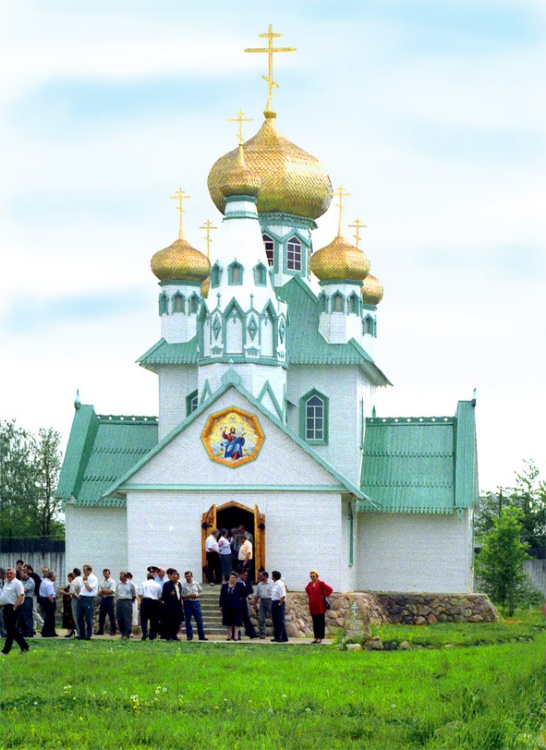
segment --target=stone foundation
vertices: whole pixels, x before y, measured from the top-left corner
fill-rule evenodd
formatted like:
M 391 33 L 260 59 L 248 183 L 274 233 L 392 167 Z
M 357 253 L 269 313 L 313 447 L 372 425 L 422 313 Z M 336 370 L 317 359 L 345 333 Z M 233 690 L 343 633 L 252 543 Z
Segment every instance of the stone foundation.
M 364 628 L 369 633 L 370 624 L 397 624 L 426 625 L 441 622 L 494 622 L 500 619 L 497 611 L 487 596 L 483 594 L 415 594 L 388 592 L 353 592 L 349 593 L 334 593 L 330 598 L 331 607 L 326 616 L 326 633 L 331 636 L 337 627 L 346 629 L 353 614 L 351 607 L 356 602 L 358 616 L 361 620 Z M 312 635 L 312 621 L 309 613 L 307 595 L 303 592 L 288 592 L 287 599 L 286 623 L 288 637 L 302 637 Z

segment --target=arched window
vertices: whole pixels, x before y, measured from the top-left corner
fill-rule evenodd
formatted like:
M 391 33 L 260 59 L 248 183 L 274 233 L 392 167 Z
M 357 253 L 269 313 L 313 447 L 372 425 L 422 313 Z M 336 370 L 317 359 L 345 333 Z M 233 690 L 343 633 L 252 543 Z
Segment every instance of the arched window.
M 367 315 L 363 321 L 363 333 L 374 336 L 374 320 L 371 315 Z
M 216 262 L 211 269 L 210 279 L 211 287 L 214 288 L 218 287 L 220 283 L 221 273 L 221 269 L 218 263 Z
M 315 389 L 304 396 L 300 401 L 300 435 L 306 442 L 318 444 L 326 444 L 328 441 L 328 398 Z
M 185 312 L 185 299 L 183 295 L 179 292 L 177 292 L 172 299 L 172 313 L 179 312 Z
M 274 251 L 275 245 L 274 241 L 270 236 L 266 234 L 262 234 L 262 238 L 264 243 L 268 264 L 271 267 L 274 263 Z
M 327 297 L 324 291 L 319 295 L 318 304 L 319 312 L 326 312 L 328 307 L 328 302 Z
M 159 314 L 160 316 L 167 313 L 168 309 L 168 299 L 166 294 L 162 292 L 159 296 L 158 302 L 159 310 Z
M 302 270 L 302 245 L 297 237 L 293 236 L 288 240 L 287 247 L 287 265 L 286 263 L 287 270 L 300 271 Z
M 358 314 L 359 312 L 359 300 L 358 296 L 354 293 L 353 292 L 349 298 L 349 313 Z
M 231 285 L 242 285 L 243 281 L 243 266 L 236 261 L 228 266 L 228 283 Z
M 266 286 L 266 279 L 267 269 L 261 262 L 254 267 L 254 280 L 256 285 L 261 286 Z
M 343 312 L 343 302 L 344 304 L 343 296 L 339 293 L 335 293 L 332 298 L 332 312 Z
M 199 307 L 199 297 L 195 294 L 193 294 L 189 301 L 189 310 L 190 314 L 197 314 Z

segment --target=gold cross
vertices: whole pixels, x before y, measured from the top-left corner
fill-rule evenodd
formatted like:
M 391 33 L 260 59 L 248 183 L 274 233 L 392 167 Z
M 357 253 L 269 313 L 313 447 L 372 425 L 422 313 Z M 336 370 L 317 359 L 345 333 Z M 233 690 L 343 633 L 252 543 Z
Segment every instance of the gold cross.
M 333 197 L 339 197 L 339 203 L 334 205 L 339 209 L 338 230 L 338 236 L 341 236 L 341 229 L 343 206 L 343 198 L 351 195 L 341 186 L 332 193 Z
M 353 224 L 347 225 L 351 228 L 355 228 L 356 232 L 353 236 L 356 240 L 355 244 L 356 248 L 359 248 L 360 236 L 360 228 L 366 228 L 367 224 L 366 226 L 358 217 Z
M 279 88 L 279 84 L 274 81 L 273 76 L 273 53 L 295 52 L 296 48 L 280 47 L 273 47 L 273 39 L 281 36 L 281 34 L 273 32 L 271 23 L 269 25 L 268 32 L 260 34 L 260 38 L 268 38 L 268 48 L 246 48 L 244 52 L 255 53 L 267 53 L 268 57 L 268 76 L 261 75 L 268 84 L 268 98 L 265 113 L 271 112 L 271 104 L 273 87 Z
M 210 258 L 210 244 L 212 240 L 210 236 L 210 232 L 217 229 L 210 220 L 204 221 L 204 225 L 199 228 L 205 231 L 205 235 L 207 247 L 207 258 L 211 259 Z
M 235 119 L 228 119 L 228 122 L 239 122 L 238 137 L 240 145 L 244 142 L 243 137 L 242 122 L 249 122 L 253 121 L 252 118 L 244 118 L 244 113 L 240 109 Z
M 192 197 L 188 195 L 180 188 L 171 198 L 179 201 L 179 205 L 175 208 L 179 211 L 179 239 L 183 239 L 183 219 L 182 215 L 185 211 L 183 208 L 183 201 Z

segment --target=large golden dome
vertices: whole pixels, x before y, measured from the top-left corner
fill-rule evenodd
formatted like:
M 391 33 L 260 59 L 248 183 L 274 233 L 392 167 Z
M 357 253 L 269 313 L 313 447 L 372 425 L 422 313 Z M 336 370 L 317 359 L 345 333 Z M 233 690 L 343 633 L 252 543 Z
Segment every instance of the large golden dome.
M 311 271 L 321 280 L 349 280 L 362 281 L 367 275 L 370 269 L 370 262 L 362 251 L 353 246 L 341 236 L 337 236 L 330 244 L 314 253 L 311 257 L 310 262 Z
M 220 186 L 221 193 L 226 197 L 240 195 L 258 196 L 261 188 L 261 179 L 254 171 L 246 166 L 243 144 L 239 144 L 237 152 L 237 161 L 234 167 L 226 176 L 225 183 Z
M 202 283 L 210 274 L 210 263 L 204 254 L 194 248 L 183 238 L 179 238 L 169 246 L 155 253 L 151 260 L 151 270 L 162 281 L 193 281 Z
M 244 144 L 244 152 L 246 167 L 261 179 L 261 191 L 258 198 L 257 210 L 261 213 L 283 212 L 312 219 L 317 218 L 326 212 L 331 202 L 331 184 L 330 179 L 317 159 L 299 148 L 282 136 L 276 129 L 273 122 L 274 113 L 267 112 L 265 121 L 258 133 Z M 238 149 L 234 149 L 217 160 L 209 173 L 208 184 L 210 195 L 217 208 L 223 213 L 225 209 L 225 198 L 221 189 L 228 181 L 228 175 L 232 174 L 237 166 L 238 158 Z
M 361 290 L 362 297 L 364 304 L 373 305 L 377 305 L 383 299 L 384 289 L 380 281 L 373 275 L 369 274 L 365 279 L 362 285 Z

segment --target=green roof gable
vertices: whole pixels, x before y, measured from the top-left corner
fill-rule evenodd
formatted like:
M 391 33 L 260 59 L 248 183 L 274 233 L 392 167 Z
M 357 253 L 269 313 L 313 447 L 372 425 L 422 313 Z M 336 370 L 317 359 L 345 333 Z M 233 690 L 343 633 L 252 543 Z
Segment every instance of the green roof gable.
M 63 500 L 64 506 L 74 497 L 74 504 L 80 506 L 111 505 L 124 505 L 124 501 L 114 498 L 100 501 L 102 496 L 108 487 L 135 465 L 142 456 L 147 454 L 158 442 L 158 426 L 156 417 L 113 416 L 97 415 L 91 405 L 81 405 L 76 411 L 61 472 L 57 493 L 57 497 Z
M 188 342 L 184 343 L 167 343 L 163 337 L 144 354 L 136 360 L 142 366 L 153 371 L 157 371 L 157 365 L 197 364 L 197 337 L 195 337 Z
M 359 510 L 371 512 L 422 513 L 452 513 L 456 510 L 473 507 L 477 496 L 477 483 L 474 402 L 459 402 L 456 417 L 426 417 L 375 418 L 367 419 L 361 479 L 361 489 L 372 498 L 376 507 L 366 503 L 359 506 Z
M 390 383 L 368 354 L 354 338 L 344 344 L 329 344 L 319 332 L 319 314 L 317 298 L 307 284 L 298 277 L 294 277 L 282 287 L 278 294 L 288 305 L 288 321 L 286 347 L 288 364 L 299 365 L 313 364 L 328 365 L 361 365 L 376 385 L 389 385 Z

